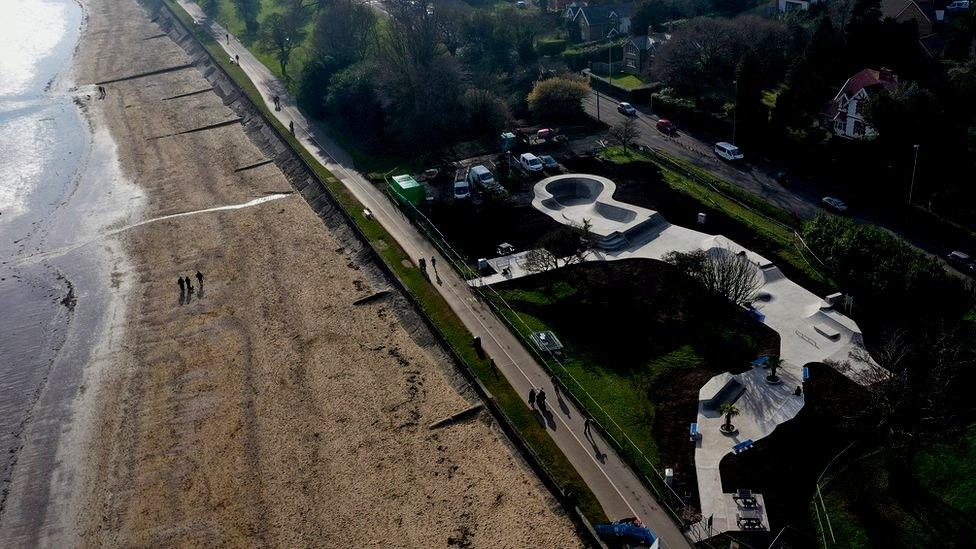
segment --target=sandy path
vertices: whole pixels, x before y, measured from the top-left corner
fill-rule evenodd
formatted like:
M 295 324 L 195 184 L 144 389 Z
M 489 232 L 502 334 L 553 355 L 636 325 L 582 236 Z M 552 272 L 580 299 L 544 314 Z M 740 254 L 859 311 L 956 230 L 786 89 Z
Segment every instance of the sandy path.
M 89 391 L 96 417 L 78 489 L 77 524 L 82 545 L 134 545 L 439 546 L 564 547 L 580 545 L 570 521 L 560 513 L 543 488 L 484 418 L 432 431 L 426 425 L 473 402 L 436 348 L 418 345 L 387 301 L 356 307 L 351 303 L 374 292 L 374 282 L 297 195 L 247 208 L 171 218 L 123 232 L 131 257 L 131 272 L 111 273 L 132 283 L 125 342 L 110 357 L 103 383 Z M 210 86 L 194 68 L 107 84 L 108 96 L 98 106 L 116 140 L 123 170 L 146 191 L 145 219 L 249 201 L 270 192 L 290 190 L 287 181 L 274 164 L 239 172 L 233 170 L 265 159 L 236 124 L 185 135 L 158 137 L 235 118 L 212 92 L 161 100 Z M 88 25 L 79 50 L 78 81 L 81 85 L 181 65 L 189 61 L 134 0 L 87 0 Z M 207 275 L 203 291 L 181 306 L 176 279 L 198 269 Z

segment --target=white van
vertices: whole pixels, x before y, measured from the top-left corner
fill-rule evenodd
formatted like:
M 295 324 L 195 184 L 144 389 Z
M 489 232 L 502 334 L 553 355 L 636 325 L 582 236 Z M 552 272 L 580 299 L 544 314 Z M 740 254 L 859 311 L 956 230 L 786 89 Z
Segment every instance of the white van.
M 730 162 L 739 161 L 745 157 L 737 147 L 727 142 L 720 142 L 715 145 L 714 150 L 718 156 Z
M 531 153 L 522 153 L 519 158 L 519 163 L 523 169 L 525 171 L 530 173 L 543 171 L 544 166 L 540 159 Z
M 493 191 L 497 185 L 492 173 L 483 165 L 476 165 L 468 171 L 467 179 L 469 184 L 473 186 L 477 186 L 486 191 Z

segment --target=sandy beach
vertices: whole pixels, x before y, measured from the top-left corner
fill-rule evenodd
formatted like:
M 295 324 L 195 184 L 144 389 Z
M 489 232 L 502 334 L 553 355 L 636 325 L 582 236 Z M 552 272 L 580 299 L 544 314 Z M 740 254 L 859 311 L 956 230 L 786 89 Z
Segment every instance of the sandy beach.
M 117 234 L 129 256 L 126 269 L 104 274 L 128 294 L 119 338 L 101 348 L 79 399 L 89 420 L 64 442 L 61 456 L 78 464 L 65 467 L 69 495 L 60 509 L 71 516 L 46 520 L 40 541 L 105 546 L 139 545 L 430 546 L 568 547 L 580 544 L 570 523 L 485 417 L 431 431 L 427 425 L 476 402 L 442 354 L 416 325 L 405 324 L 389 300 L 357 306 L 352 303 L 375 292 L 383 281 L 366 271 L 296 194 L 241 209 L 201 213 L 147 223 Z M 137 78 L 127 77 L 188 64 L 190 59 L 151 21 L 152 16 L 134 1 L 87 0 L 87 22 L 75 60 L 78 85 L 127 78 L 106 85 L 106 98 L 90 105 L 115 140 L 122 171 L 146 195 L 137 221 L 237 204 L 292 189 L 275 164 L 240 170 L 266 159 L 236 123 L 180 135 L 184 131 L 232 121 L 236 116 L 211 92 L 205 78 L 193 67 Z M 176 277 L 193 275 L 198 269 L 207 276 L 202 287 L 182 304 Z
M 231 109 L 225 107 L 183 51 L 152 20 L 152 14 L 134 0 L 85 0 L 86 23 L 75 58 L 74 79 L 80 88 L 107 81 L 105 99 L 89 98 L 84 106 L 96 132 L 108 130 L 123 174 L 140 189 L 137 209 L 132 195 L 128 216 L 101 233 L 111 235 L 87 247 L 122 246 L 126 257 L 97 274 L 120 296 L 87 363 L 73 403 L 73 425 L 63 431 L 42 514 L 17 503 L 41 482 L 22 466 L 16 469 L 0 534 L 17 545 L 145 546 L 174 545 L 569 547 L 581 545 L 572 524 L 486 416 L 432 430 L 427 426 L 478 401 L 420 325 L 396 310 L 398 301 L 385 299 L 358 306 L 353 302 L 386 287 L 373 269 L 367 269 L 295 193 L 237 209 L 202 211 L 292 191 L 287 180 L 274 163 L 248 168 L 269 159 L 249 141 Z M 207 277 L 191 296 L 182 295 L 176 281 L 199 270 Z

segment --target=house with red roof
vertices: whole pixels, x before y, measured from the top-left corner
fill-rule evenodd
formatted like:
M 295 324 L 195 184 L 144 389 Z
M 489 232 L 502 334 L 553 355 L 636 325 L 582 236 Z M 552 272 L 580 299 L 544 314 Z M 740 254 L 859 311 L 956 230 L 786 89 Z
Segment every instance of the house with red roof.
M 876 132 L 863 117 L 863 112 L 867 99 L 881 93 L 893 93 L 898 88 L 898 77 L 889 70 L 883 68 L 879 70 L 864 69 L 848 79 L 835 96 L 825 107 L 821 115 L 821 126 L 837 135 L 851 139 L 859 139 L 876 136 Z

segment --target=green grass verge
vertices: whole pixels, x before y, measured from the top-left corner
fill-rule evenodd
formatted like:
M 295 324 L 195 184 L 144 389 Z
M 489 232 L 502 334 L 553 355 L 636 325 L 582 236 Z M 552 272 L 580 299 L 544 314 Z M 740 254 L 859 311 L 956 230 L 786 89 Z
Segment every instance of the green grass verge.
M 660 153 L 665 163 L 654 156 L 617 146 L 605 149 L 601 155 L 607 160 L 620 164 L 635 162 L 647 162 L 656 164 L 661 170 L 665 182 L 674 189 L 687 195 L 706 206 L 719 210 L 743 224 L 767 243 L 775 261 L 788 264 L 809 278 L 824 284 L 832 284 L 831 280 L 812 266 L 799 251 L 794 230 L 800 227 L 800 221 L 790 213 L 767 202 L 760 198 L 682 160 Z M 699 180 L 694 179 L 671 168 L 667 163 L 672 163 L 687 172 L 694 174 Z
M 573 495 L 578 506 L 585 517 L 593 524 L 606 522 L 607 518 L 597 499 L 575 469 L 505 378 L 492 369 L 488 361 L 479 359 L 471 345 L 472 336 L 444 299 L 423 275 L 412 264 L 411 259 L 406 253 L 375 219 L 370 220 L 362 216 L 363 207 L 338 179 L 315 159 L 288 131 L 265 106 L 262 96 L 247 76 L 237 65 L 229 63 L 220 45 L 195 25 L 187 13 L 173 0 L 163 0 L 171 10 L 262 111 L 267 121 L 274 125 L 295 150 L 326 184 L 341 205 L 350 215 L 382 259 L 402 282 L 454 351 L 490 392 L 507 418 L 518 431 L 558 484 Z

